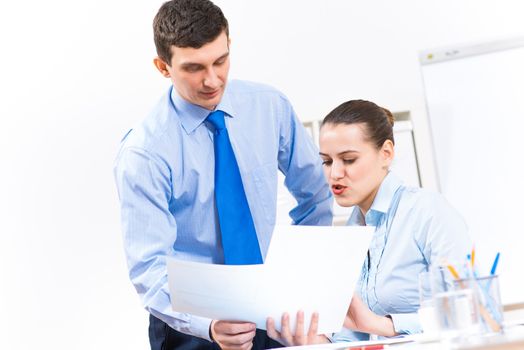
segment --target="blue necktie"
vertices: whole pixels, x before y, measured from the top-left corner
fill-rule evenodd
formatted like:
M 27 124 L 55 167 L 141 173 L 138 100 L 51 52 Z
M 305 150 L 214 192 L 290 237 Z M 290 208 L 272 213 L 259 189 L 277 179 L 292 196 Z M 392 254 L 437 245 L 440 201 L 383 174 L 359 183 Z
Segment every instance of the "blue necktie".
M 215 196 L 218 213 L 225 263 L 231 265 L 259 264 L 263 263 L 255 228 L 245 193 L 239 169 L 231 144 L 225 124 L 223 111 L 218 110 L 209 114 L 207 120 L 215 127 L 214 140 L 215 164 Z

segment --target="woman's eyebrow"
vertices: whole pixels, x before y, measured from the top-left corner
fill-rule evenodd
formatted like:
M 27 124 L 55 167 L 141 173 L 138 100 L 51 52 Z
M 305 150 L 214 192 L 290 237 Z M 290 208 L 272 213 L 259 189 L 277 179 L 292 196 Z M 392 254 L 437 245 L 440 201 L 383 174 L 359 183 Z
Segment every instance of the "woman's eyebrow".
M 345 150 L 347 151 L 343 151 L 337 154 L 340 156 L 350 153 L 359 153 L 358 151 L 354 150 Z
M 340 156 L 350 153 L 359 153 L 358 151 L 354 150 L 347 150 L 340 152 L 336 155 Z M 319 152 L 319 155 L 322 156 L 329 157 L 329 155 L 321 152 Z

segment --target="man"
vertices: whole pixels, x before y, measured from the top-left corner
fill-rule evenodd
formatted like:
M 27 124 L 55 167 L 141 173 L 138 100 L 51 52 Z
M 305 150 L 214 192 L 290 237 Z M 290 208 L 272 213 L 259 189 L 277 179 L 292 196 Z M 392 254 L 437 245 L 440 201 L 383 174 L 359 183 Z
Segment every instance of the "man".
M 277 345 L 251 323 L 214 320 L 173 312 L 170 305 L 166 272 L 166 256 L 201 262 L 237 264 L 262 263 L 270 241 L 276 213 L 277 170 L 281 170 L 286 176 L 285 184 L 297 200 L 298 206 L 289 213 L 295 224 L 314 225 L 331 225 L 331 195 L 323 176 L 318 153 L 287 100 L 282 94 L 270 87 L 249 82 L 233 81 L 226 85 L 230 65 L 228 23 L 220 9 L 208 0 L 172 0 L 162 5 L 154 20 L 154 36 L 158 57 L 154 59 L 155 66 L 173 85 L 142 124 L 126 135 L 115 163 L 115 176 L 121 203 L 121 217 L 130 278 L 150 315 L 149 337 L 152 349 L 195 349 L 208 348 L 237 349 L 264 348 Z

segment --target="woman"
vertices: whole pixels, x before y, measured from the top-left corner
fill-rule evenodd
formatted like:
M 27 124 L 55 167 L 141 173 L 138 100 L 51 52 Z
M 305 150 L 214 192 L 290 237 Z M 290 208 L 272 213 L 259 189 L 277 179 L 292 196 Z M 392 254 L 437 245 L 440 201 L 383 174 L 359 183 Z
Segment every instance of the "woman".
M 329 337 L 331 341 L 369 340 L 369 334 L 391 336 L 421 332 L 417 312 L 419 305 L 418 280 L 419 273 L 427 270 L 430 264 L 448 260 L 464 260 L 471 247 L 466 225 L 461 217 L 440 194 L 423 189 L 404 186 L 401 181 L 390 169 L 394 157 L 393 114 L 371 102 L 362 100 L 353 100 L 341 104 L 324 118 L 320 132 L 320 155 L 323 161 L 324 173 L 338 204 L 344 207 L 354 207 L 347 225 L 367 225 L 376 227 L 354 296 L 347 314 L 343 330 Z M 327 337 L 309 335 L 298 338 L 290 335 L 283 322 L 283 331 L 277 335 L 284 344 L 323 342 Z M 310 329 L 316 329 L 312 323 Z

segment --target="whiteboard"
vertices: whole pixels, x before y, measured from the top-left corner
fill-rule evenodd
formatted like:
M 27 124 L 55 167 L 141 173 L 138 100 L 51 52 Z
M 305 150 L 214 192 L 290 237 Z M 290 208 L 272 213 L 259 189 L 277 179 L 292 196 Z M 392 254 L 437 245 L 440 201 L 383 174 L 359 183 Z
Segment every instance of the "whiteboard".
M 497 272 L 500 274 L 502 300 L 504 304 L 524 302 L 524 183 L 523 168 L 524 154 L 523 150 L 524 130 L 524 38 L 492 43 L 421 52 L 421 67 L 440 189 L 446 197 L 464 216 L 476 245 L 477 261 L 484 273 L 488 273 L 496 253 L 502 252 Z

